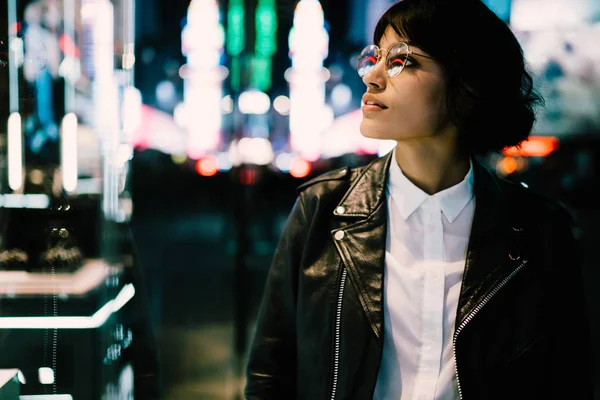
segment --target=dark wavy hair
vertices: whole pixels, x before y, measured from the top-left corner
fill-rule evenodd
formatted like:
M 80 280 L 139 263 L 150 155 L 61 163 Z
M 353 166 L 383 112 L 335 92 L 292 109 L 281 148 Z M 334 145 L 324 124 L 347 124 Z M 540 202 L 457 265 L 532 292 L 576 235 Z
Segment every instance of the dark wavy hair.
M 535 121 L 535 107 L 543 105 L 543 99 L 534 89 L 531 75 L 527 71 L 521 46 L 507 24 L 479 0 L 403 0 L 391 6 L 378 21 L 374 34 L 374 43 L 378 45 L 387 27 L 391 26 L 397 34 L 428 53 L 440 63 L 446 75 L 446 102 L 451 120 L 459 128 L 460 148 L 469 154 L 484 154 L 501 150 L 506 147 L 516 145 L 528 138 Z

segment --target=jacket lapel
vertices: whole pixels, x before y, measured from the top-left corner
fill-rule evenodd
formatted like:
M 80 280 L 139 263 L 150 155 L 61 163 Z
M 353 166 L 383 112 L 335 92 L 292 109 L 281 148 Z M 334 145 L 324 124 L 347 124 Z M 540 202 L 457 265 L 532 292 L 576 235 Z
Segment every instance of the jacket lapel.
M 392 156 L 391 151 L 388 155 L 374 161 L 365 168 L 340 202 L 334 213 L 333 227 L 331 234 L 350 279 L 356 291 L 365 314 L 376 336 L 380 341 L 383 322 L 383 273 L 385 261 L 386 238 L 387 232 L 387 209 L 385 199 L 385 189 L 388 170 Z M 339 230 L 345 232 L 342 239 L 336 239 L 336 234 Z

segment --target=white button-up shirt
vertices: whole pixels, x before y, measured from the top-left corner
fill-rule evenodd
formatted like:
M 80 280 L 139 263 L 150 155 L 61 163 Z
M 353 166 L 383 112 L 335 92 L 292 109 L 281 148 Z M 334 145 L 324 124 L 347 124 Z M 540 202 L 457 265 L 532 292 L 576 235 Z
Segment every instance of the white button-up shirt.
M 391 163 L 387 188 L 388 212 L 388 227 L 384 279 L 384 320 L 385 326 L 383 356 L 374 394 L 375 400 L 453 400 L 459 398 L 456 378 L 453 349 L 453 335 L 469 236 L 474 212 L 473 172 L 472 165 L 464 180 L 454 186 L 430 196 L 417 187 L 405 177 L 394 158 Z

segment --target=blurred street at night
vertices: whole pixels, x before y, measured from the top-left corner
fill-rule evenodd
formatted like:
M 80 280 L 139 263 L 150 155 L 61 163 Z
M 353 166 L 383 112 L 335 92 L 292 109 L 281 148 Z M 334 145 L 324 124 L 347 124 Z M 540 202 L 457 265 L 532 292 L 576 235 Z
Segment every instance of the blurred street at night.
M 342 167 L 358 168 L 389 152 L 396 143 L 365 138 L 360 134 L 361 105 L 365 87 L 356 70 L 359 52 L 371 42 L 375 22 L 394 0 L 6 0 L 0 12 L 0 191 L 0 351 L 5 355 L 0 365 L 24 396 L 51 395 L 70 400 L 241 399 L 247 353 L 268 270 L 299 185 L 323 173 Z M 479 159 L 499 175 L 561 202 L 574 217 L 591 323 L 596 399 L 600 399 L 600 267 L 600 204 L 597 198 L 600 180 L 600 3 L 593 0 L 483 0 L 513 31 L 521 44 L 530 69 L 545 102 L 529 141 Z

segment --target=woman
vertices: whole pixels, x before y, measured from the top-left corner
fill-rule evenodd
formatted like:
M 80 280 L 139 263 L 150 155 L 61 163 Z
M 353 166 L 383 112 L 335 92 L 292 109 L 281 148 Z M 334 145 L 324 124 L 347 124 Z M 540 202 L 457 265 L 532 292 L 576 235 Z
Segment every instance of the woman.
M 592 399 L 588 323 L 569 215 L 557 204 L 532 193 L 524 187 L 504 181 L 485 169 L 474 157 L 517 144 L 528 137 L 534 122 L 534 106 L 542 100 L 533 92 L 519 43 L 506 25 L 478 0 L 405 0 L 392 6 L 381 18 L 374 32 L 374 46 L 366 47 L 359 57 L 358 71 L 366 86 L 361 131 L 367 137 L 398 141 L 394 151 L 363 168 L 336 170 L 304 184 L 286 225 L 269 274 L 248 362 L 246 396 L 251 399 Z

